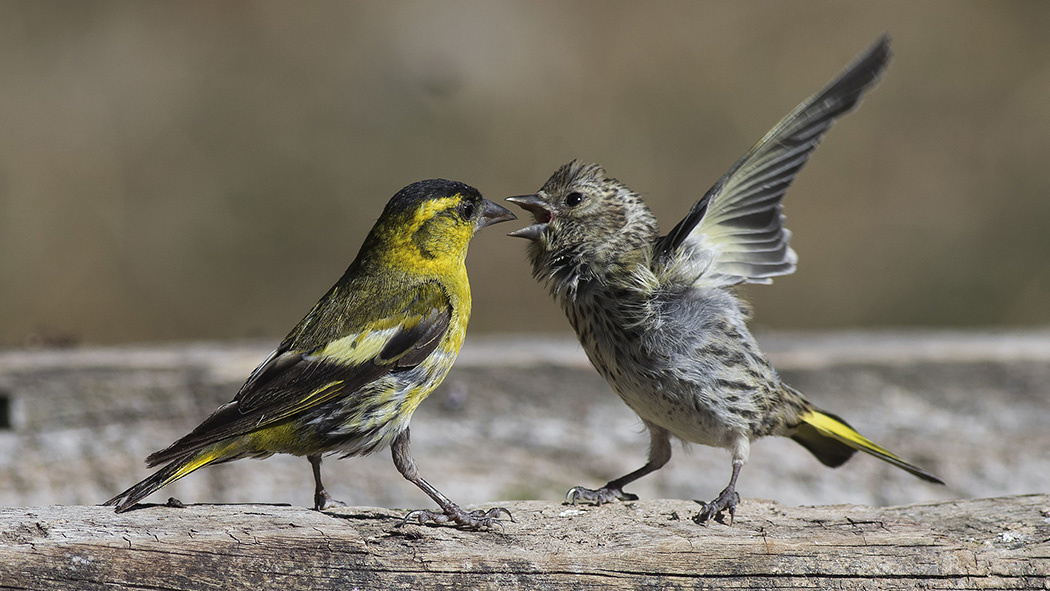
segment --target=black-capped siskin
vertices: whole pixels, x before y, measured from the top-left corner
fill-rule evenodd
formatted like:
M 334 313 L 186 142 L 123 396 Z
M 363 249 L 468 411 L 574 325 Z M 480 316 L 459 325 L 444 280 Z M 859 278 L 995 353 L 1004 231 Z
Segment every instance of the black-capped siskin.
M 465 264 L 468 243 L 480 228 L 516 218 L 510 211 L 482 197 L 476 189 L 459 182 L 438 179 L 417 182 L 401 190 L 390 200 L 347 271 L 250 376 L 230 403 L 221 406 L 189 434 L 147 458 L 149 467 L 164 465 L 152 475 L 105 503 L 122 513 L 156 490 L 202 467 L 243 458 L 263 458 L 279 452 L 307 457 L 312 466 L 315 483 L 314 507 L 320 510 L 335 503 L 321 483 L 320 468 L 322 454 L 364 455 L 390 445 L 396 469 L 440 505 L 441 512 L 412 511 L 405 519 L 479 527 L 492 525 L 506 509 L 465 512 L 420 476 L 409 450 L 409 421 L 417 406 L 438 386 L 454 363 L 463 341 L 471 309 L 471 296 Z
M 889 39 L 884 36 L 820 91 L 791 112 L 726 173 L 667 235 L 660 236 L 655 218 L 639 196 L 596 165 L 573 161 L 559 169 L 536 194 L 508 198 L 533 214 L 537 223 L 510 234 L 531 240 L 528 251 L 535 275 L 561 304 L 592 364 L 647 426 L 651 440 L 648 462 L 642 467 L 595 490 L 575 486 L 568 494 L 569 501 L 584 500 L 599 503 L 637 498 L 622 487 L 662 467 L 671 457 L 670 437 L 727 449 L 733 459 L 729 485 L 695 517 L 700 523 L 734 513 L 738 499 L 735 487 L 753 439 L 771 435 L 792 437 L 828 466 L 839 466 L 860 449 L 933 483 L 941 480 L 863 437 L 840 418 L 816 408 L 799 392 L 781 381 L 747 328 L 748 310 L 731 287 L 743 283 L 770 283 L 771 277 L 794 272 L 797 256 L 788 245 L 790 233 L 783 225 L 781 198 L 835 119 L 854 108 L 864 91 L 875 83 L 890 57 Z

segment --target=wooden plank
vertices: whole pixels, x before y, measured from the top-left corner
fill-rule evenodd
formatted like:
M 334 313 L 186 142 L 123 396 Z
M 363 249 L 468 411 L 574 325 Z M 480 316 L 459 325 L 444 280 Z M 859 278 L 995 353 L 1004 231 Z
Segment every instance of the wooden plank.
M 349 507 L 322 513 L 295 507 L 264 505 L 193 505 L 182 508 L 150 506 L 118 515 L 104 507 L 62 506 L 0 509 L 0 589 L 154 589 L 177 590 L 232 589 L 699 589 L 716 588 L 857 589 L 1050 589 L 1050 493 L 883 508 L 848 505 L 788 507 L 769 501 L 743 499 L 734 525 L 697 525 L 690 519 L 698 507 L 693 501 L 655 500 L 577 507 L 534 501 L 506 503 L 517 520 L 483 532 L 400 523 L 401 510 Z

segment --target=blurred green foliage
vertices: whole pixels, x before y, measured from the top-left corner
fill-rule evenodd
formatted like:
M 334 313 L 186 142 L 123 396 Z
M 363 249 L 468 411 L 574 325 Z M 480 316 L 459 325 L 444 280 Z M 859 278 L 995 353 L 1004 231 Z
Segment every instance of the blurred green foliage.
M 146 341 L 175 339 L 280 338 L 341 273 L 387 199 L 402 186 L 421 178 L 444 177 L 471 183 L 492 199 L 536 190 L 559 165 L 573 158 L 597 162 L 646 197 L 668 229 L 724 170 L 784 114 L 817 89 L 884 30 L 894 37 L 895 58 L 880 86 L 832 131 L 785 199 L 800 265 L 797 274 L 747 290 L 761 327 L 1045 325 L 1050 319 L 1050 166 L 1050 2 L 603 2 L 97 2 L 0 2 L 0 344 Z M 472 332 L 568 330 L 561 313 L 529 275 L 522 241 L 503 237 L 515 223 L 492 227 L 477 238 L 468 261 L 476 298 Z

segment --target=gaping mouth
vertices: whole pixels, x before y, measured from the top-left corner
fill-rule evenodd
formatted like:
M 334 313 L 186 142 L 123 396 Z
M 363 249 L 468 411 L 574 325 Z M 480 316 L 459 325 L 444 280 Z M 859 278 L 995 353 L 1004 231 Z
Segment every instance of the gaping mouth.
M 505 199 L 521 207 L 533 215 L 537 223 L 515 231 L 508 234 L 509 236 L 525 238 L 534 241 L 538 239 L 548 227 L 554 216 L 545 203 L 536 195 L 522 195 Z

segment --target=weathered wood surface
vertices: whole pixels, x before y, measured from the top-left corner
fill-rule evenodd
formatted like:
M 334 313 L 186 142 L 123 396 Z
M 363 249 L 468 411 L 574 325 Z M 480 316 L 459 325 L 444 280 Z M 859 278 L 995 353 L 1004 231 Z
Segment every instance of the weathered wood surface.
M 534 501 L 508 503 L 517 521 L 486 531 L 464 531 L 446 527 L 399 526 L 402 510 L 346 508 L 324 513 L 293 507 L 265 505 L 200 505 L 177 508 L 153 506 L 118 515 L 103 507 L 61 506 L 0 509 L 0 589 L 166 589 L 670 589 L 746 588 L 859 589 L 1050 589 L 1050 495 L 1042 494 L 882 508 L 847 505 L 788 507 L 767 501 L 744 499 L 734 525 L 699 526 L 690 520 L 697 507 L 692 501 L 652 500 L 584 508 Z

